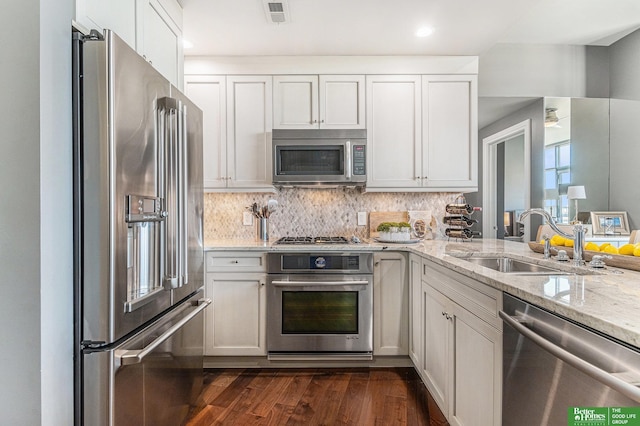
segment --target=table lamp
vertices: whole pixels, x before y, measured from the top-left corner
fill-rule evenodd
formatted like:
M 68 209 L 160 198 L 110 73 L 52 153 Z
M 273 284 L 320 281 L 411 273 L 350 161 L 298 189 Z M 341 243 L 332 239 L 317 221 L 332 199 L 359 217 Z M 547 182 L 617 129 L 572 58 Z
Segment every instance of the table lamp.
M 572 224 L 578 223 L 578 199 L 586 199 L 586 192 L 584 186 L 580 185 L 581 186 L 569 186 L 567 190 L 567 196 L 569 200 L 574 200 L 575 206 L 575 214 Z

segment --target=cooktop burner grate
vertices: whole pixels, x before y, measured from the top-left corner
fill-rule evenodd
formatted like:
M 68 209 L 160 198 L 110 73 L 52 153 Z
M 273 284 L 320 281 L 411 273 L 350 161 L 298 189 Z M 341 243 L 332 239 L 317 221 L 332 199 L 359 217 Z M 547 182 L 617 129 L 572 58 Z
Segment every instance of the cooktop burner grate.
M 311 244 L 347 244 L 350 242 L 344 237 L 312 237 L 307 236 L 303 237 L 283 237 L 277 240 L 275 244 L 291 245 L 300 244 L 298 245 Z

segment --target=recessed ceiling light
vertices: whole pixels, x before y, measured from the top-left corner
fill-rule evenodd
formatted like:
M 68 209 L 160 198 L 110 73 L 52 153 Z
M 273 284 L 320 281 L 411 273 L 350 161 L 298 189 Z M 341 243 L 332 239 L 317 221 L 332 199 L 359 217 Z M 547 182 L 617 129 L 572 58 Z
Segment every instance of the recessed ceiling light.
M 422 27 L 418 29 L 415 34 L 418 37 L 426 37 L 430 35 L 434 32 L 433 28 L 429 27 Z
M 188 49 L 193 48 L 193 43 L 185 39 L 183 39 L 183 47 L 184 49 Z

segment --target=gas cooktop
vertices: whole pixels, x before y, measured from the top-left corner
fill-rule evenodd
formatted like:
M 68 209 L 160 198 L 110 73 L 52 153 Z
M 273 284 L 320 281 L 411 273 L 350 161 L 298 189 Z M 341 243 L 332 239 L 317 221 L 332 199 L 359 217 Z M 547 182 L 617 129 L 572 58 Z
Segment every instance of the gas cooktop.
M 277 240 L 274 244 L 291 245 L 328 244 L 347 244 L 350 242 L 344 237 L 310 237 L 307 236 L 303 237 L 283 237 Z

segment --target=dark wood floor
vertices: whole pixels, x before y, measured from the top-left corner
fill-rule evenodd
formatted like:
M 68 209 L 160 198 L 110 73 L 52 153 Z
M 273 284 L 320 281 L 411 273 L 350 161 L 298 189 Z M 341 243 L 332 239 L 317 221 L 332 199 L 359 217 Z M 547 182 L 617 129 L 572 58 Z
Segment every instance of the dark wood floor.
M 231 425 L 439 425 L 447 424 L 414 370 L 410 368 L 364 369 L 213 369 L 205 370 L 204 387 L 199 399 L 199 404 L 186 425 L 190 426 Z

